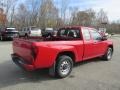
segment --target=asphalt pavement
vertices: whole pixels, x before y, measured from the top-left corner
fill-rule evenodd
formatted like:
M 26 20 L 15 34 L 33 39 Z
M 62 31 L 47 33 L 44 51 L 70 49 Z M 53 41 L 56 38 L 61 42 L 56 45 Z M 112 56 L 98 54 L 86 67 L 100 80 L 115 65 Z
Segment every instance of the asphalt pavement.
M 114 37 L 110 39 L 113 40 L 114 44 L 114 52 L 113 57 L 111 61 L 103 61 L 98 58 L 97 59 L 93 59 L 89 61 L 82 62 L 75 65 L 71 74 L 69 77 L 63 79 L 59 79 L 51 77 L 48 75 L 48 71 L 46 70 L 42 70 L 31 72 L 26 72 L 21 69 L 12 62 L 10 54 L 12 53 L 12 41 L 0 41 L 0 90 L 120 90 L 120 37 Z

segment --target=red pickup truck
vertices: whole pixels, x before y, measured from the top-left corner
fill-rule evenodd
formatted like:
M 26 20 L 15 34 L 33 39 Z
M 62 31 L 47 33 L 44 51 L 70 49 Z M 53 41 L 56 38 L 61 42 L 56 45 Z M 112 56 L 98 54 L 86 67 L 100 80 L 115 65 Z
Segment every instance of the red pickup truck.
M 60 28 L 57 33 L 57 36 L 49 37 L 43 38 L 45 37 L 39 38 L 26 38 L 28 39 L 22 38 L 15 38 L 13 41 L 13 51 L 12 58 L 15 63 L 20 66 L 29 71 L 33 71 L 33 70 L 45 68 L 49 68 L 50 74 L 52 74 L 61 78 L 63 78 L 67 76 L 71 73 L 73 66 L 74 63 L 83 61 L 91 59 L 91 58 L 100 57 L 105 60 L 109 60 L 112 58 L 113 50 L 113 45 L 112 41 L 108 40 L 97 31 L 96 29 L 87 27 L 77 26 L 71 26 L 73 27 L 68 27 Z

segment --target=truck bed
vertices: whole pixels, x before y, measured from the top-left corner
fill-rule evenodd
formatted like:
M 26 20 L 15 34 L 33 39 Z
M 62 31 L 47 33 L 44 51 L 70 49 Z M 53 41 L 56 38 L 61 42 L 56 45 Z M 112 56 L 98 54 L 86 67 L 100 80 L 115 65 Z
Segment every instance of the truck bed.
M 18 39 L 29 41 L 35 42 L 38 41 L 36 42 L 45 41 L 61 41 L 70 40 L 74 40 L 74 38 L 68 37 L 70 38 L 66 37 L 52 37 L 48 38 L 40 37 L 31 37 L 25 38 L 27 37 L 23 37 L 19 38 L 15 38 Z M 78 40 L 80 40 L 79 37 Z M 76 39 L 77 41 L 77 38 Z

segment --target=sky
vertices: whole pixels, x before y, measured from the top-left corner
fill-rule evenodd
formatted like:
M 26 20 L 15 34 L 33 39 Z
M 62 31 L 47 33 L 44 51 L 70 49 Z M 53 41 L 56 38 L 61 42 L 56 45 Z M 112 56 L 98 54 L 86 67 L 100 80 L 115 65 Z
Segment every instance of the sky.
M 120 0 L 67 0 L 70 2 L 68 2 L 70 7 L 78 7 L 80 11 L 81 10 L 85 10 L 91 8 L 95 10 L 97 12 L 101 9 L 103 9 L 107 14 L 110 21 L 113 21 L 120 20 Z M 59 2 L 62 0 L 55 0 L 56 3 L 59 7 Z
M 80 9 L 78 10 L 85 10 L 91 8 L 97 12 L 101 9 L 103 9 L 107 14 L 110 21 L 113 21 L 120 20 L 120 0 L 67 0 L 69 6 L 67 7 L 76 7 Z M 54 0 L 55 4 L 59 9 L 61 1 L 61 0 Z M 23 3 L 24 0 L 20 0 L 20 3 L 22 1 Z

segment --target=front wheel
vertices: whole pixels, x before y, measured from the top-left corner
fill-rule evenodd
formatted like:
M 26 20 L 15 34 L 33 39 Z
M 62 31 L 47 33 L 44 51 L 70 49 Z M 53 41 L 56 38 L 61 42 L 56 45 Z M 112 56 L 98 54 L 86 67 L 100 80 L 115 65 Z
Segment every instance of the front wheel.
M 106 51 L 105 55 L 102 56 L 102 60 L 103 59 L 108 61 L 111 60 L 113 53 L 113 49 L 110 47 L 108 47 L 107 52 Z
M 73 61 L 71 57 L 64 55 L 62 56 L 60 56 L 57 61 L 56 66 L 56 76 L 60 78 L 65 78 L 66 77 L 71 73 L 73 65 Z

